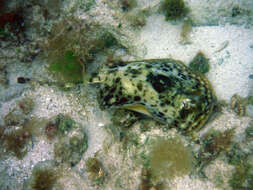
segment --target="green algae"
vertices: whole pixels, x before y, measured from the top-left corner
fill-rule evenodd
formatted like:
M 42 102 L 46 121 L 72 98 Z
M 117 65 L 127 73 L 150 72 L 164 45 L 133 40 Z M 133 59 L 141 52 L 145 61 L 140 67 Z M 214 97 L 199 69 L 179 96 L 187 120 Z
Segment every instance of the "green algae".
M 117 47 L 121 46 L 119 42 L 115 36 L 111 27 L 107 27 L 103 25 L 93 22 L 89 23 L 86 21 L 80 20 L 74 17 L 68 17 L 53 25 L 51 32 L 51 36 L 49 36 L 48 41 L 45 45 L 45 54 L 48 60 L 48 70 L 54 74 L 59 81 L 64 84 L 67 83 L 79 83 L 83 82 L 83 78 L 86 73 L 86 69 L 94 60 L 99 53 L 108 52 L 112 47 L 117 46 Z
M 67 51 L 63 54 L 65 55 L 56 62 L 51 64 L 48 69 L 51 71 L 59 73 L 61 73 L 61 74 L 65 80 L 69 82 L 78 83 L 82 82 L 83 74 L 83 67 L 78 60 L 78 57 L 73 54 L 75 53 L 71 51 Z
M 71 131 L 67 136 L 63 137 L 61 137 L 59 141 L 54 145 L 54 151 L 55 159 L 60 163 L 66 163 L 70 166 L 72 167 L 76 165 L 81 160 L 82 156 L 86 151 L 88 147 L 88 139 L 85 132 L 79 128 Z
M 160 137 L 155 140 L 151 150 L 148 156 L 149 156 L 150 162 L 150 171 L 153 178 L 158 179 L 170 179 L 170 180 L 177 176 L 182 176 L 188 174 L 193 168 L 194 159 L 190 148 L 185 146 L 183 142 L 178 138 L 176 137 L 167 139 L 162 137 Z
M 189 66 L 189 67 L 195 71 L 199 72 L 203 74 L 207 73 L 210 70 L 209 61 L 202 52 L 198 52 L 197 54 L 190 63 Z
M 185 5 L 184 0 L 163 0 L 161 3 L 161 9 L 163 12 L 165 16 L 166 20 L 174 20 L 179 19 L 185 16 L 186 15 L 188 10 Z

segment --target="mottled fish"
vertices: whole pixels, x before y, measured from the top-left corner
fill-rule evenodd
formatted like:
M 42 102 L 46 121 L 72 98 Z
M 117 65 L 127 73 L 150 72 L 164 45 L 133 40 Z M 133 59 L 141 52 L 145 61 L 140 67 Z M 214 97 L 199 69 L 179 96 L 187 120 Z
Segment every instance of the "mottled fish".
M 96 82 L 100 83 L 99 98 L 99 104 L 102 109 L 115 108 L 124 108 L 145 114 L 169 126 L 178 128 L 188 132 L 192 130 L 201 128 L 208 119 L 213 108 L 215 97 L 209 82 L 204 76 L 199 73 L 195 72 L 187 67 L 180 61 L 169 59 L 152 59 L 150 60 L 136 61 L 124 63 L 112 64 L 108 66 L 103 66 L 90 80 L 90 82 Z

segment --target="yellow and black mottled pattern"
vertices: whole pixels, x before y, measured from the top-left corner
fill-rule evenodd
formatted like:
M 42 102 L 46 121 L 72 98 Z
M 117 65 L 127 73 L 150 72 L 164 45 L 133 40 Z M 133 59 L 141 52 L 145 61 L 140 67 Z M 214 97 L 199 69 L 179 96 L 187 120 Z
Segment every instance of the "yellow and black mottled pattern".
M 202 127 L 208 118 L 213 108 L 214 100 L 215 98 L 208 80 L 202 75 L 191 70 L 182 63 L 182 62 L 170 59 L 156 59 L 152 60 L 147 60 L 116 64 L 112 66 L 103 67 L 97 75 L 91 79 L 91 82 L 100 82 L 101 84 L 99 94 L 99 102 L 102 109 L 122 107 L 135 106 L 135 111 L 138 111 L 138 107 L 142 106 L 146 109 L 148 114 L 157 120 L 170 126 L 179 128 L 186 131 Z

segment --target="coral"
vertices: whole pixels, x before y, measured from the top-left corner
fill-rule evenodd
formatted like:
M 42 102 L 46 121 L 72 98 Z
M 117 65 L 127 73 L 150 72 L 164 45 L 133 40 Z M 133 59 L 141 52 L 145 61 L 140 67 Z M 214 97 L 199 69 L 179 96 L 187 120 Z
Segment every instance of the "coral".
M 92 180 L 96 181 L 97 184 L 99 184 L 103 183 L 105 176 L 105 172 L 103 168 L 102 164 L 98 159 L 94 157 L 92 157 L 88 158 L 85 162 L 86 168 L 87 168 L 87 172 L 91 173 L 90 174 L 90 178 L 91 176 Z
M 184 0 L 163 0 L 161 4 L 161 9 L 165 15 L 167 21 L 168 20 L 173 20 L 181 18 L 185 16 L 188 10 L 187 9 L 185 5 Z
M 34 102 L 31 98 L 27 97 L 19 101 L 18 106 L 19 104 L 19 107 L 24 114 L 26 115 L 30 113 L 34 107 L 35 103 Z
M 167 139 L 163 137 L 160 137 L 155 140 L 152 148 L 149 154 L 150 160 L 150 171 L 153 178 L 159 179 L 163 178 L 164 179 L 172 179 L 176 176 L 180 176 L 185 175 L 190 172 L 190 171 L 193 167 L 193 163 L 194 161 L 193 156 L 190 149 L 184 145 L 182 141 L 177 137 Z
M 210 68 L 209 67 L 209 58 L 208 60 L 202 52 L 198 52 L 197 54 L 190 63 L 189 66 L 192 69 L 203 74 L 207 73 L 208 72 Z
M 57 142 L 54 146 L 54 154 L 57 161 L 62 163 L 66 163 L 70 165 L 70 166 L 74 166 L 81 160 L 83 153 L 87 150 L 88 146 L 88 140 L 86 135 L 84 131 L 79 128 L 75 129 L 74 129 L 70 132 L 69 132 L 68 136 L 60 138 L 59 142 Z
M 123 11 L 127 11 L 131 10 L 135 7 L 137 6 L 137 1 L 135 0 L 120 0 L 121 6 Z

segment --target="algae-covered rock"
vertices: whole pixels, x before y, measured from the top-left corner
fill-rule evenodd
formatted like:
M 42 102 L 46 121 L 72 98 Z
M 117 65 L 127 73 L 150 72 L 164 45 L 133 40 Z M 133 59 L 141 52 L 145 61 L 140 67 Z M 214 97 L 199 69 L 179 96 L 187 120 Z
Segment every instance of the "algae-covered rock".
M 190 63 L 189 67 L 195 71 L 199 72 L 203 74 L 207 73 L 209 70 L 210 69 L 209 64 L 209 58 L 208 60 L 202 52 L 198 52 L 197 54 Z
M 186 6 L 184 2 L 184 0 L 163 0 L 161 4 L 161 10 L 163 11 L 166 18 L 166 20 L 173 20 L 181 18 L 185 16 L 187 12 L 187 10 Z
M 55 160 L 61 163 L 66 163 L 70 165 L 70 166 L 74 166 L 80 161 L 82 157 L 84 152 L 87 150 L 88 146 L 88 139 L 84 131 L 80 128 L 77 128 L 70 131 L 68 135 L 64 137 L 61 137 L 59 141 L 55 144 L 54 149 Z

